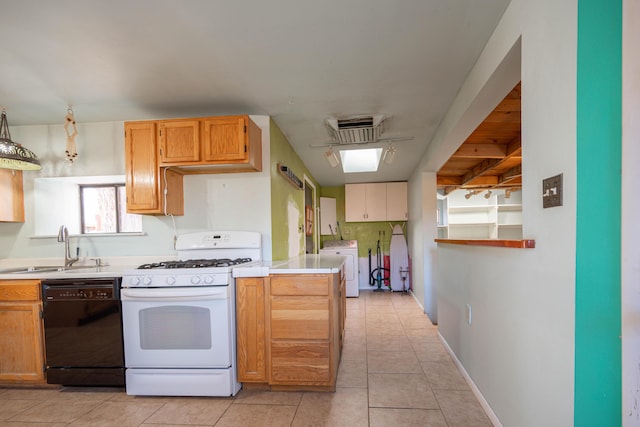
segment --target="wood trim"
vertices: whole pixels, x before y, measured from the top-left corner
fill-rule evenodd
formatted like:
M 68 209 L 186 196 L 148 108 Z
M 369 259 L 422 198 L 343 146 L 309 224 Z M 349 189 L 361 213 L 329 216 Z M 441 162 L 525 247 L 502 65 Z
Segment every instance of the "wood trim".
M 473 239 L 433 239 L 437 243 L 454 244 L 458 245 L 481 246 L 513 248 L 524 249 L 535 248 L 535 240 L 511 240 L 489 239 L 485 240 Z

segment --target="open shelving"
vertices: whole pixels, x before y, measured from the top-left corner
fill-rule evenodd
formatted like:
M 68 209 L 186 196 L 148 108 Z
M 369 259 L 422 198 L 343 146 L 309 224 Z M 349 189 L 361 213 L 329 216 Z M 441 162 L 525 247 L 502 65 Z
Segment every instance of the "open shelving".
M 522 239 L 522 215 L 521 192 L 511 192 L 510 198 L 506 198 L 504 192 L 500 190 L 493 190 L 492 195 L 487 199 L 482 192 L 467 199 L 463 196 L 468 193 L 464 190 L 459 190 L 450 193 L 446 196 L 439 196 L 438 205 L 438 238 L 445 239 L 494 239 L 517 240 Z

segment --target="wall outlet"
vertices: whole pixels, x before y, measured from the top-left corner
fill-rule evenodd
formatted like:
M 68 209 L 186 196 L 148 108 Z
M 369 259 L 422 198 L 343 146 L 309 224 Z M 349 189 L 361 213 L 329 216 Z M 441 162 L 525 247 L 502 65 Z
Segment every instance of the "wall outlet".
M 472 309 L 470 304 L 466 304 L 466 320 L 469 326 L 470 325 L 472 324 Z

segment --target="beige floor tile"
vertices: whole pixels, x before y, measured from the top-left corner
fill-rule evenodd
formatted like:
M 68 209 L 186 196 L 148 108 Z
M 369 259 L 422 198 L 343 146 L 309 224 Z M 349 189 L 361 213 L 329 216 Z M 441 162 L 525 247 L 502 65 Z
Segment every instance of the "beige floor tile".
M 426 318 L 419 316 L 413 316 L 409 317 L 400 317 L 400 321 L 405 329 L 423 329 L 428 331 L 431 327 L 430 321 Z M 435 334 L 435 329 L 434 332 Z
M 59 399 L 65 396 L 61 396 L 60 389 L 41 389 L 19 388 L 13 389 L 5 389 L 0 397 L 4 400 L 35 400 L 39 402 L 50 399 Z
M 233 402 L 233 399 L 223 398 L 179 398 L 166 403 L 150 417 L 145 421 L 146 423 L 169 424 L 208 425 L 214 425 L 222 415 Z
M 421 361 L 420 363 L 432 389 L 435 390 L 470 390 L 469 387 L 461 373 L 452 361 L 444 362 L 433 362 Z
M 451 357 L 442 344 L 438 341 L 430 341 L 432 342 L 412 343 L 412 345 L 415 351 L 416 355 L 420 361 L 439 362 L 446 362 L 451 361 Z
M 439 409 L 439 406 L 424 374 L 416 374 L 414 373 L 404 374 L 369 373 L 368 381 L 369 387 L 369 407 L 403 408 Z
M 355 360 L 359 361 L 365 365 L 366 359 L 366 351 L 367 347 L 365 343 L 359 344 L 353 344 L 345 340 L 345 342 L 342 350 L 341 361 L 350 360 Z
M 345 329 L 364 329 L 366 326 L 366 320 L 365 316 L 356 317 L 352 316 L 347 316 L 345 320 Z
M 140 425 L 160 408 L 164 404 L 159 401 L 157 403 L 123 402 L 114 402 L 104 402 L 78 418 L 69 424 L 70 427 L 101 426 L 102 427 L 132 427 Z
M 437 337 L 437 331 L 423 328 L 405 328 L 405 334 L 410 337 Z
M 370 427 L 387 427 L 391 426 L 406 427 L 448 427 L 445 419 L 441 411 L 433 409 L 429 410 L 421 409 L 404 409 L 382 408 L 370 408 L 369 413 Z
M 367 385 L 367 365 L 361 360 L 345 360 L 343 359 L 340 364 L 338 371 L 337 381 L 336 383 L 337 387 L 362 387 L 366 389 Z
M 366 340 L 366 328 L 355 328 L 351 329 L 345 329 L 345 342 L 348 341 L 356 343 L 365 344 Z
M 367 323 L 367 335 L 405 335 L 405 332 L 400 322 L 398 321 L 396 322 L 383 322 L 374 324 L 370 323 Z
M 272 427 L 290 427 L 298 406 L 276 405 L 257 405 L 235 404 L 231 405 L 218 422 L 215 427 L 245 427 L 249 426 Z
M 296 406 L 299 404 L 302 397 L 302 392 L 265 391 L 259 390 L 246 390 L 242 389 L 236 396 L 234 404 L 254 404 L 283 405 Z
M 36 423 L 26 422 L 21 422 L 3 421 L 0 425 L 3 427 L 63 427 L 69 425 L 64 422 L 40 422 Z M 161 426 L 164 427 L 166 426 Z
M 305 393 L 295 416 L 292 426 L 327 426 L 338 427 L 342 426 L 351 427 L 366 427 L 369 425 L 368 418 L 368 409 L 367 390 L 354 388 L 337 388 L 335 393 Z
M 423 373 L 422 368 L 414 352 L 367 351 L 367 364 L 369 373 Z
M 5 421 L 10 419 L 18 414 L 23 411 L 34 406 L 38 405 L 39 402 L 35 400 L 21 400 L 17 399 L 9 400 L 4 400 L 0 394 L 0 421 Z
M 450 427 L 490 427 L 493 425 L 472 392 L 468 391 L 436 390 L 435 395 L 447 422 Z
M 367 336 L 367 350 L 382 351 L 414 351 L 408 338 L 402 335 L 379 335 L 371 334 Z
M 98 401 L 78 401 L 70 400 L 63 403 L 59 400 L 46 400 L 40 403 L 20 412 L 12 417 L 9 421 L 34 422 L 64 422 L 68 423 L 73 421 L 84 415 L 100 405 L 105 403 Z

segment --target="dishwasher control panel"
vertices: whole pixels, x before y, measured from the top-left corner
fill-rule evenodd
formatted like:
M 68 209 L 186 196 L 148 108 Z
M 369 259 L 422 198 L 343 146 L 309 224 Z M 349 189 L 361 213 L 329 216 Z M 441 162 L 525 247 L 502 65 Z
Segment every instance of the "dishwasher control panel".
M 117 299 L 117 297 L 114 298 L 114 293 L 113 288 L 57 288 L 55 287 L 46 289 L 44 294 L 45 300 L 49 301 L 54 300 L 66 300 L 89 299 L 93 300 L 112 299 Z
M 43 301 L 82 300 L 120 300 L 120 278 L 114 279 L 86 279 L 82 280 L 72 279 L 47 280 L 42 282 L 42 293 Z

